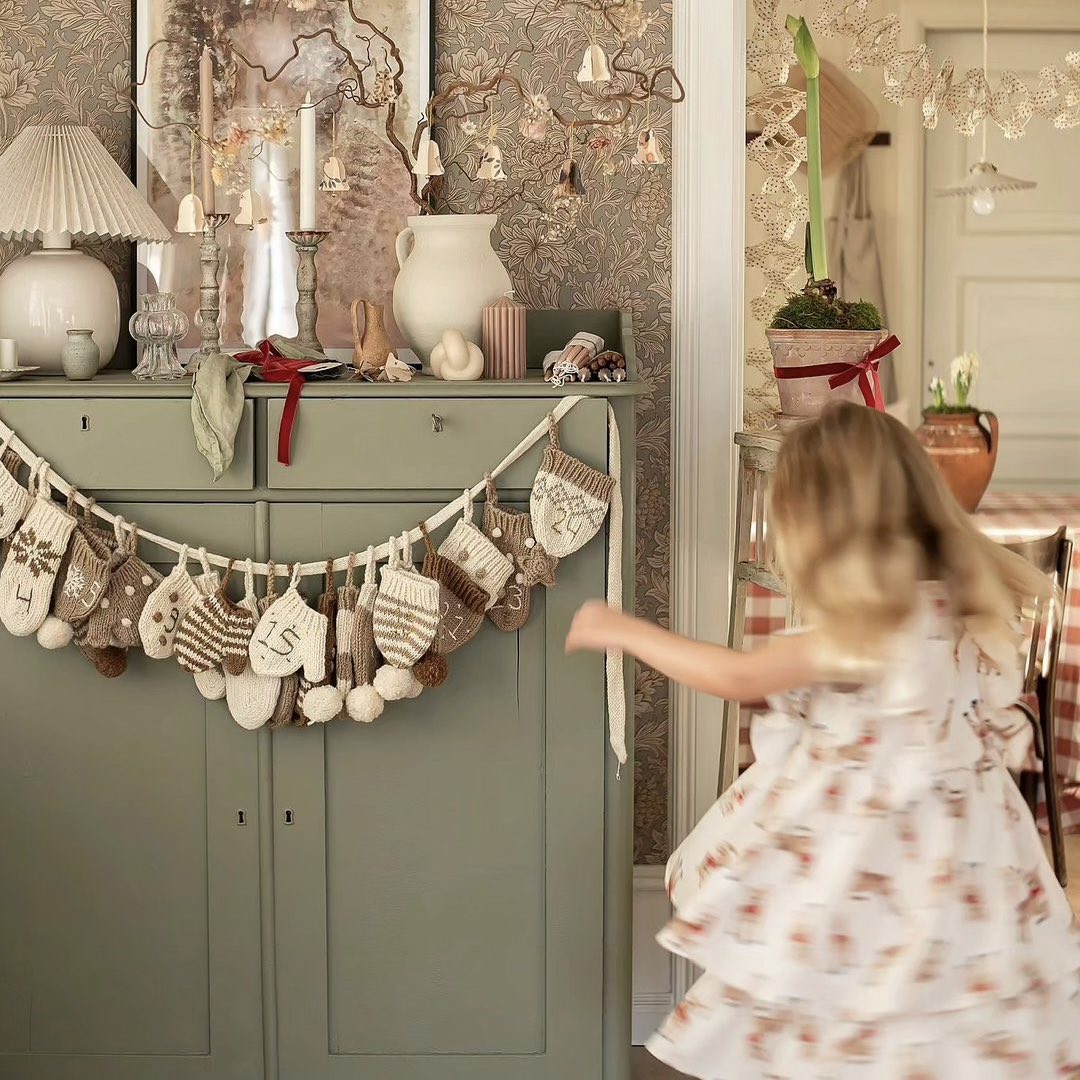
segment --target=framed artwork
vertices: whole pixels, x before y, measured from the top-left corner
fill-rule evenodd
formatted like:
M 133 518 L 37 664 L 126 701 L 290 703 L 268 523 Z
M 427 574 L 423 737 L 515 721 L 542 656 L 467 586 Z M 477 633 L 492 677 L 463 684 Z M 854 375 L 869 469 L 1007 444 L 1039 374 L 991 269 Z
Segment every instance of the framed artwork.
M 199 121 L 199 64 L 204 42 L 213 50 L 214 139 L 228 150 L 228 160 L 215 159 L 215 209 L 233 216 L 218 235 L 222 243 L 221 339 L 224 349 L 252 346 L 271 334 L 296 335 L 296 252 L 285 233 L 299 226 L 299 129 L 296 111 L 309 92 L 316 105 L 317 174 L 321 181 L 327 159 L 337 157 L 344 172 L 348 190 L 317 192 L 317 225 L 330 233 L 319 252 L 319 336 L 329 352 L 340 355 L 353 349 L 350 303 L 359 296 L 388 305 L 397 271 L 395 238 L 416 208 L 409 194 L 409 172 L 386 133 L 386 110 L 366 108 L 335 96 L 336 87 L 354 71 L 363 70 L 366 86 L 394 63 L 385 39 L 372 34 L 354 20 L 353 13 L 381 29 L 401 54 L 403 91 L 395 100 L 394 130 L 404 146 L 411 146 L 415 126 L 429 98 L 433 77 L 433 0 L 245 0 L 135 0 L 134 63 L 141 117 L 136 117 L 136 184 L 162 219 L 173 227 L 182 198 L 193 191 L 202 196 L 201 148 L 193 144 L 188 126 Z M 139 246 L 136 290 L 173 292 L 192 325 L 182 347 L 197 349 L 201 235 L 177 235 L 170 244 Z M 234 220 L 248 202 L 263 207 L 250 226 Z M 355 54 L 351 62 L 335 40 Z

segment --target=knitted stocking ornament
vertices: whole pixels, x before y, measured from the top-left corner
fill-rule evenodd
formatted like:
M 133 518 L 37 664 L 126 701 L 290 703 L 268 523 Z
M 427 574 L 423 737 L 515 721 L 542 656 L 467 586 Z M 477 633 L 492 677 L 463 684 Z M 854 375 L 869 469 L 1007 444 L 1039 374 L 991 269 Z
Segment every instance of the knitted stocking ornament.
M 483 520 L 483 531 L 502 552 L 513 560 L 514 572 L 507 584 L 503 597 L 489 610 L 488 615 L 497 628 L 506 632 L 516 632 L 525 625 L 529 617 L 531 592 L 534 585 L 541 584 L 551 588 L 555 583 L 555 572 L 558 560 L 546 552 L 533 535 L 531 514 L 501 506 L 492 476 L 486 476 L 486 498 Z
M 326 723 L 336 718 L 342 712 L 344 697 L 335 684 L 336 634 L 337 618 L 337 592 L 334 586 L 333 560 L 327 560 L 325 590 L 318 601 L 318 611 L 327 621 L 324 677 L 318 684 L 309 687 L 303 695 L 300 711 L 308 724 Z
M 546 450 L 531 493 L 530 506 L 535 537 L 551 557 L 562 558 L 579 550 L 597 534 L 608 512 L 615 481 L 612 477 L 589 466 L 560 450 L 557 422 L 552 416 L 549 420 L 550 446 Z
M 0 456 L 4 458 L 5 467 L 0 470 L 0 538 L 8 538 L 29 512 L 33 500 L 31 494 L 17 480 L 17 464 L 14 470 L 8 467 L 11 463 L 10 452 L 8 448 L 12 435 L 10 431 L 0 446 Z M 21 460 L 15 457 L 17 463 Z
M 164 659 L 173 655 L 176 635 L 182 621 L 188 612 L 200 598 L 200 590 L 187 568 L 189 550 L 185 544 L 181 551 L 176 567 L 158 586 L 149 597 L 140 617 L 138 629 L 145 654 L 152 659 Z
M 254 673 L 248 660 L 241 675 L 225 675 L 225 696 L 230 713 L 238 725 L 247 730 L 254 730 L 265 724 L 274 716 L 281 693 L 281 679 L 271 676 L 259 676 Z M 260 616 L 259 605 L 255 595 L 252 562 L 248 558 L 245 573 L 245 594 L 239 605 L 249 611 L 256 621 Z
M 224 579 L 215 592 L 196 601 L 181 622 L 175 638 L 174 653 L 182 668 L 194 676 L 220 664 L 226 674 L 241 675 L 247 665 L 248 651 L 257 620 L 252 611 L 231 602 L 227 595 L 227 588 L 232 569 L 231 561 Z
M 126 648 L 138 646 L 140 642 L 138 627 L 142 611 L 149 597 L 162 579 L 160 574 L 136 554 L 138 534 L 134 525 L 127 526 L 128 535 L 124 536 L 125 523 L 119 517 L 116 522 L 118 551 L 114 558 L 114 564 L 105 593 L 87 622 L 86 643 L 93 647 L 104 648 L 111 644 Z
M 8 556 L 0 573 L 0 621 L 14 636 L 28 636 L 36 632 L 48 616 L 57 574 L 76 523 L 74 518 L 51 500 L 47 483 L 43 479 L 26 517 L 13 536 Z
M 399 700 L 408 696 L 416 681 L 409 668 L 424 655 L 434 642 L 439 620 L 439 586 L 436 581 L 421 576 L 412 565 L 407 536 L 402 534 L 402 559 L 397 558 L 392 538 L 390 542 L 391 562 L 383 568 L 380 588 L 374 605 L 373 624 L 375 642 L 387 663 L 376 673 L 374 685 L 385 700 Z
M 364 582 L 358 593 L 355 618 L 351 640 L 348 649 L 356 685 L 347 695 L 345 701 L 346 713 L 356 722 L 369 723 L 381 716 L 384 710 L 385 700 L 373 685 L 378 665 L 378 658 L 374 637 L 373 612 L 378 593 L 378 586 L 375 579 L 374 549 L 369 547 Z
M 250 653 L 252 668 L 257 674 L 284 678 L 303 669 L 304 676 L 312 683 L 320 682 L 326 675 L 325 655 L 328 626 L 326 617 L 310 608 L 299 592 L 299 565 L 296 565 L 289 589 L 278 599 L 273 602 L 260 619 L 250 643 Z
M 484 589 L 488 597 L 486 607 L 490 608 L 498 601 L 513 570 L 513 564 L 473 522 L 473 504 L 471 492 L 467 488 L 463 494 L 463 516 L 440 546 L 437 552 L 463 569 L 475 583 Z
M 485 590 L 473 581 L 465 570 L 436 551 L 431 542 L 426 526 L 421 524 L 426 550 L 423 566 L 423 575 L 436 581 L 440 584 L 439 621 L 434 648 L 441 656 L 451 653 L 472 639 L 482 626 L 484 613 L 489 598 Z

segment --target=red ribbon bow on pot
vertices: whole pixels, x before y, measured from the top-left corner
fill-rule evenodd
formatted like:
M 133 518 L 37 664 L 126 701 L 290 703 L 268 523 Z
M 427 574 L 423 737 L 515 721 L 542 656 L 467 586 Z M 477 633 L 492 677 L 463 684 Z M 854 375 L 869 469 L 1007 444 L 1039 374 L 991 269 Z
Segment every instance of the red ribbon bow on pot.
M 290 359 L 281 356 L 270 341 L 264 339 L 255 350 L 235 355 L 234 359 L 240 363 L 251 364 L 259 368 L 262 379 L 267 382 L 289 383 L 288 391 L 279 428 L 277 460 L 285 466 L 291 465 L 292 439 L 299 402 L 305 381 L 303 370 L 318 362 L 314 358 Z
M 829 386 L 835 389 L 857 379 L 866 405 L 878 411 L 885 412 L 885 400 L 878 370 L 880 361 L 897 349 L 901 343 L 895 335 L 891 335 L 860 360 L 852 364 L 845 363 L 825 364 L 802 367 L 785 367 L 773 368 L 777 379 L 795 379 L 817 377 L 829 377 Z

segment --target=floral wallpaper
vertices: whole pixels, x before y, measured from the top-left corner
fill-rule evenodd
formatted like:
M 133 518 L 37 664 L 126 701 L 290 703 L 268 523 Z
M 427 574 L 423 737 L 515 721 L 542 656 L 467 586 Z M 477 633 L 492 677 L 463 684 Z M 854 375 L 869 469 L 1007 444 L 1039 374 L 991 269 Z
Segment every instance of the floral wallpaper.
M 507 92 L 482 122 L 500 126 L 508 181 L 501 199 L 498 243 L 520 298 L 532 306 L 631 309 L 634 315 L 637 348 L 645 390 L 638 407 L 637 595 L 639 613 L 667 623 L 669 602 L 670 507 L 670 365 L 672 244 L 670 167 L 636 167 L 630 160 L 643 121 L 655 129 L 663 154 L 670 159 L 670 109 L 658 101 L 624 128 L 575 132 L 575 152 L 587 196 L 573 225 L 551 214 L 550 192 L 566 148 L 555 131 L 542 145 L 518 137 L 521 103 Z M 130 159 L 130 118 L 126 99 L 131 37 L 129 0 L 0 0 L 0 142 L 5 144 L 27 121 L 88 123 L 126 169 Z M 537 50 L 523 56 L 517 70 L 528 91 L 585 114 L 594 106 L 589 85 L 574 81 L 583 52 L 595 32 L 600 44 L 613 48 L 580 5 L 556 5 L 536 0 L 434 0 L 438 79 L 491 71 L 500 56 L 523 45 L 526 25 Z M 666 680 L 649 670 L 638 670 L 636 684 L 635 861 L 642 865 L 663 862 L 669 850 L 668 777 L 668 690 Z M 672 0 L 626 0 L 624 20 L 634 62 L 669 63 Z M 447 130 L 443 157 L 461 162 L 461 169 L 450 168 L 448 199 L 459 209 L 486 209 L 483 192 L 467 178 L 475 174 L 479 152 L 475 130 Z M 116 272 L 125 306 L 130 302 L 130 248 L 109 243 L 96 251 Z M 0 259 L 10 259 L 13 246 L 3 245 Z M 130 357 L 120 356 L 116 364 L 130 367 Z

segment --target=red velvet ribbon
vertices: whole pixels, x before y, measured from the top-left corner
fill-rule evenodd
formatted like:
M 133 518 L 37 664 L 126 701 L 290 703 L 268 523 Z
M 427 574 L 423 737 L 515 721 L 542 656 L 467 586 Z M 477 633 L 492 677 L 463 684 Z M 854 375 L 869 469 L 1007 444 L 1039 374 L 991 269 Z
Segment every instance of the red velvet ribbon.
M 250 364 L 259 367 L 263 381 L 289 384 L 279 429 L 277 458 L 280 464 L 291 466 L 293 432 L 299 403 L 305 380 L 302 370 L 316 362 L 312 359 L 288 359 L 281 356 L 269 341 L 261 341 L 256 350 L 235 355 L 234 359 L 241 363 Z
M 801 367 L 777 367 L 773 369 L 778 379 L 797 379 L 815 377 L 828 377 L 830 386 L 835 389 L 857 379 L 866 405 L 878 411 L 885 411 L 884 396 L 878 369 L 880 361 L 897 349 L 901 343 L 895 335 L 891 335 L 860 361 L 852 364 L 842 363 L 816 365 Z

